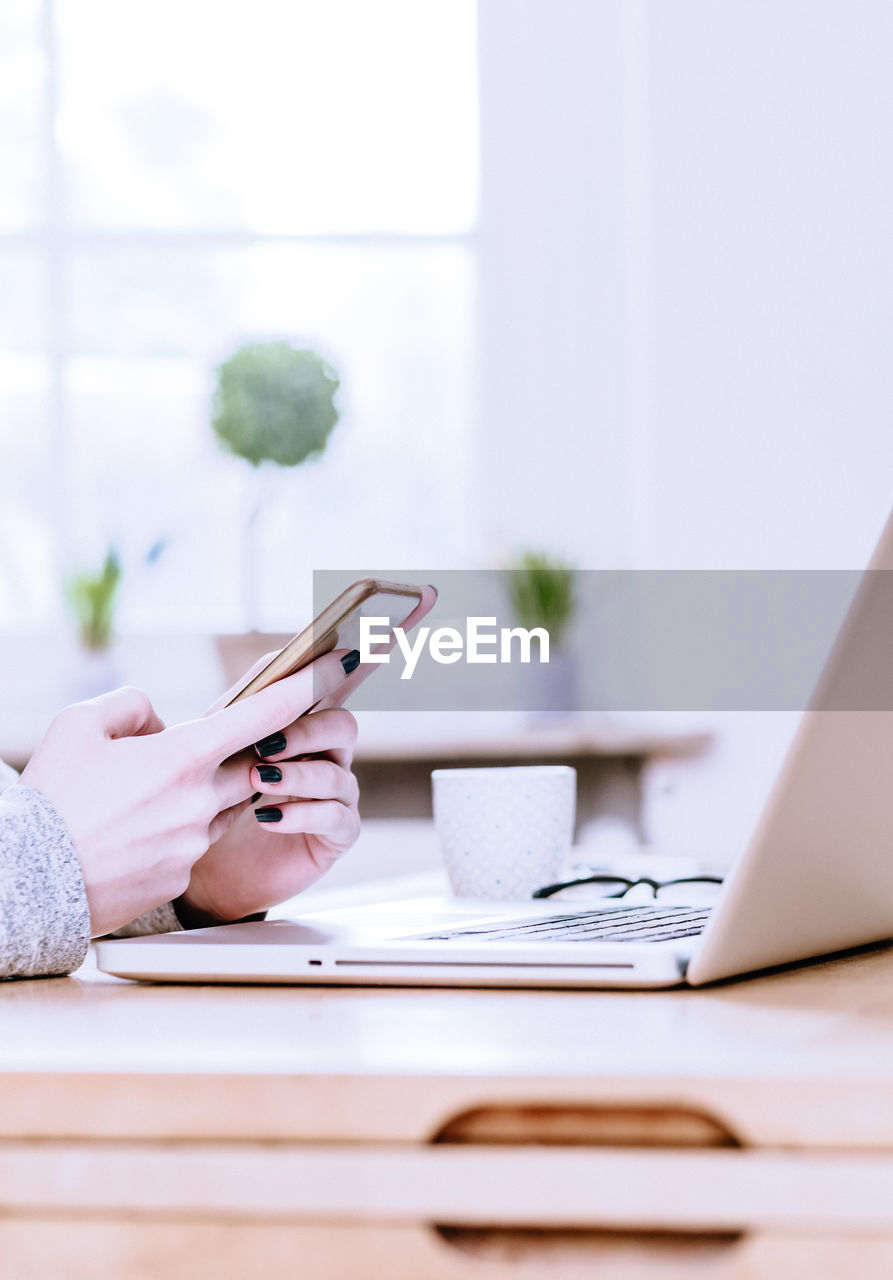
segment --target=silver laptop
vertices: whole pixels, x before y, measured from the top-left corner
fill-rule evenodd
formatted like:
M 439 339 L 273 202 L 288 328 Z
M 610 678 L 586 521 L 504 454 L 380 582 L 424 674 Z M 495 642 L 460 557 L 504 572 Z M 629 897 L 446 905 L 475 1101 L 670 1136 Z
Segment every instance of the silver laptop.
M 885 570 L 893 569 L 893 520 L 891 516 L 854 599 L 753 835 L 710 910 L 660 903 L 632 906 L 621 901 L 488 904 L 445 899 L 409 901 L 309 914 L 301 919 L 249 923 L 96 944 L 99 968 L 121 977 L 180 982 L 457 985 L 590 988 L 692 986 L 887 939 L 893 935 L 893 616 Z M 877 700 L 867 705 L 865 691 L 877 690 Z

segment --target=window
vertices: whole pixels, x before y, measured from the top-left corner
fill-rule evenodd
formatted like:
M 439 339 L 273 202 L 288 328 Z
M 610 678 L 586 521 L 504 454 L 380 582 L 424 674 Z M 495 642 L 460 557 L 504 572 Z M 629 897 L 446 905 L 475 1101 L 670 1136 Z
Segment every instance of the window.
M 144 630 L 291 629 L 306 611 L 313 568 L 455 564 L 470 540 L 470 395 L 477 203 L 476 31 L 473 0 L 326 0 L 231 0 L 227 4 L 162 0 L 7 0 L 0 15 L 0 605 L 7 627 L 23 630 L 49 625 L 60 611 L 60 579 L 82 562 L 98 563 L 111 540 L 120 547 L 126 572 L 121 625 Z M 341 419 L 322 460 L 261 477 L 260 563 L 244 566 L 244 533 L 256 478 L 249 465 L 221 453 L 209 427 L 214 368 L 244 341 L 283 337 L 319 351 L 339 372 Z M 260 617 L 245 618 L 240 603 L 243 570 L 259 580 Z M 152 566 L 146 557 L 161 542 L 164 551 Z

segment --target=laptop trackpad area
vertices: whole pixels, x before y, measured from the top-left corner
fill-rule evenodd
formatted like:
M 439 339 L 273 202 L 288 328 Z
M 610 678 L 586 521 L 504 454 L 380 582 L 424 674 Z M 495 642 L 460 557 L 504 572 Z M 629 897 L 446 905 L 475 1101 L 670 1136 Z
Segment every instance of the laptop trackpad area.
M 275 941 L 301 943 L 382 941 L 448 929 L 472 928 L 485 922 L 526 915 L 527 903 L 472 903 L 444 898 L 424 898 L 373 904 L 324 912 L 291 920 L 268 921 L 265 927 L 275 926 Z M 532 915 L 540 915 L 540 904 L 535 904 Z
M 291 945 L 308 946 L 356 944 L 378 942 L 446 929 L 473 927 L 477 924 L 526 914 L 527 903 L 500 903 L 474 904 L 443 898 L 412 899 L 311 913 L 301 917 L 225 925 L 164 936 L 175 942 L 203 944 L 225 941 L 230 945 Z M 531 914 L 540 915 L 540 904 L 534 904 Z

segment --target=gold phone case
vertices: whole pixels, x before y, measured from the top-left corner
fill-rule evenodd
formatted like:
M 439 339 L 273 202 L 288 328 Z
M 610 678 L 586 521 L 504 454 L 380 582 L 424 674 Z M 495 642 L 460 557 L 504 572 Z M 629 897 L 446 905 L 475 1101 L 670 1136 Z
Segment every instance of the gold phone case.
M 301 632 L 297 635 L 231 699 L 229 705 L 250 696 L 280 679 L 296 672 L 321 655 L 337 648 L 355 649 L 359 647 L 359 621 L 364 605 L 378 597 L 388 596 L 397 598 L 397 619 L 391 618 L 391 627 L 402 626 L 408 630 L 426 614 L 436 599 L 434 587 L 395 583 L 383 579 L 365 578 L 353 583 L 333 601 Z M 346 687 L 341 700 L 374 668 L 359 668 Z M 406 613 L 402 613 L 402 601 L 407 603 Z

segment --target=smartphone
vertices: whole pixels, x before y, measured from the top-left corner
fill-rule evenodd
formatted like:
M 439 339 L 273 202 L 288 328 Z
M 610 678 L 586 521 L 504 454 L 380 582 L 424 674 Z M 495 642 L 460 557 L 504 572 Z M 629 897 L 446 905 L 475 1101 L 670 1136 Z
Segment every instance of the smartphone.
M 250 696 L 280 679 L 300 670 L 316 658 L 335 649 L 360 649 L 360 619 L 365 616 L 387 619 L 389 638 L 372 646 L 372 653 L 387 653 L 396 645 L 395 626 L 408 632 L 431 610 L 438 595 L 434 586 L 403 584 L 372 578 L 364 578 L 352 584 L 324 609 L 313 622 L 296 636 L 230 700 L 229 705 Z M 340 705 L 378 665 L 367 663 L 359 666 L 335 692 L 316 702 L 309 710 Z

